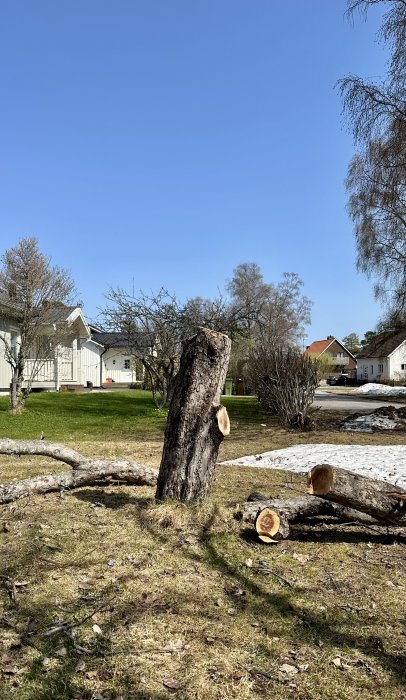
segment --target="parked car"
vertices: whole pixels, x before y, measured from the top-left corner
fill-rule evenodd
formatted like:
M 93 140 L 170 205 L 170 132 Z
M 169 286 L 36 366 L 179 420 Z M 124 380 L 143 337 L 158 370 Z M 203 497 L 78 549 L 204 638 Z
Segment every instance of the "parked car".
M 328 385 L 346 385 L 350 383 L 350 375 L 345 373 L 337 375 L 329 375 L 326 380 Z
M 329 385 L 335 385 L 337 381 L 337 376 L 335 375 L 329 375 L 326 380 L 326 383 Z

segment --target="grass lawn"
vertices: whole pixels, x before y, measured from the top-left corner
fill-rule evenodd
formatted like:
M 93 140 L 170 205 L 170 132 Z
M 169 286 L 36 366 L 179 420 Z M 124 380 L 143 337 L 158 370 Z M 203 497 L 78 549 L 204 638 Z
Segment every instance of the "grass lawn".
M 88 488 L 26 499 L 0 509 L 0 700 L 118 700 L 179 698 L 185 700 L 246 700 L 251 699 L 338 700 L 404 699 L 406 633 L 404 610 L 406 554 L 405 539 L 389 531 L 332 524 L 296 525 L 290 539 L 273 547 L 258 543 L 251 529 L 234 518 L 238 505 L 253 489 L 285 498 L 304 488 L 303 477 L 274 471 L 219 466 L 213 492 L 205 502 L 189 508 L 178 504 L 154 504 L 153 489 L 146 487 Z M 48 441 L 62 441 L 89 455 L 131 457 L 158 467 L 166 415 L 155 411 L 146 392 L 32 395 L 22 416 L 8 415 L 6 398 L 0 398 L 0 437 L 37 438 L 43 430 Z M 312 434 L 288 433 L 262 412 L 253 398 L 226 398 L 233 433 L 222 444 L 220 460 L 305 442 L 388 444 L 405 442 L 401 434 L 350 435 L 337 430 L 337 415 L 320 414 L 319 429 Z M 12 458 L 0 457 L 0 482 L 65 468 L 44 458 Z M 75 631 L 73 639 L 63 632 L 62 621 Z M 263 560 L 271 567 L 271 575 L 261 570 Z M 75 644 L 88 650 L 81 654 Z
M 0 427 L 1 435 L 13 438 L 38 439 L 43 430 L 48 441 L 112 441 L 132 439 L 136 436 L 162 436 L 165 427 L 166 411 L 156 411 L 151 400 L 150 392 L 141 391 L 87 393 L 80 394 L 68 393 L 33 393 L 27 402 L 25 412 L 20 416 L 13 416 L 8 412 L 9 399 L 5 396 L 0 398 Z

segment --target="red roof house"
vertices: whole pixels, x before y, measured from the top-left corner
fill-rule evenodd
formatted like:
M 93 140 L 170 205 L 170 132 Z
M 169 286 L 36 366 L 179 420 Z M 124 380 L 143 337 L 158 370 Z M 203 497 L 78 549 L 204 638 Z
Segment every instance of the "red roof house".
M 305 354 L 318 358 L 322 356 L 328 358 L 331 365 L 331 369 L 332 373 L 351 373 L 356 370 L 357 362 L 354 356 L 342 343 L 333 336 L 328 336 L 326 339 L 315 341 L 305 349 Z

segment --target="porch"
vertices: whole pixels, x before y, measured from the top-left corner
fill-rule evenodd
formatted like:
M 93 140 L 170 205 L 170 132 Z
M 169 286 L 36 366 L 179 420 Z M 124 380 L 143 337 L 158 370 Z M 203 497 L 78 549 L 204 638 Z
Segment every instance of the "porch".
M 59 389 L 62 384 L 77 384 L 78 380 L 75 371 L 77 364 L 74 360 L 74 355 L 73 348 L 66 347 L 61 354 L 54 358 L 28 358 L 25 363 L 25 373 L 26 381 L 31 381 L 32 388 L 42 388 Z

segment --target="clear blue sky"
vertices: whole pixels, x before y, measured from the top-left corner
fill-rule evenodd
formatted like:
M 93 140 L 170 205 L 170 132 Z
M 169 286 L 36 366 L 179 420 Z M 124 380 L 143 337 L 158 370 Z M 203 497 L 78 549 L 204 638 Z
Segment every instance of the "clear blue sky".
M 304 281 L 304 291 L 314 302 L 307 342 L 332 334 L 340 338 L 353 330 L 362 334 L 374 326 L 381 310 L 373 300 L 371 283 L 356 272 L 352 227 L 345 210 L 344 177 L 354 146 L 341 120 L 341 104 L 334 83 L 348 73 L 379 77 L 384 71 L 385 53 L 374 37 L 380 21 L 379 11 L 371 12 L 367 23 L 358 18 L 352 25 L 345 17 L 346 0 L 119 0 L 110 3 L 105 0 L 3 0 L 1 4 L 0 43 L 0 248 L 2 252 L 23 236 L 37 235 L 41 249 L 73 274 L 88 317 L 95 318 L 108 286 L 149 290 L 165 286 L 182 297 L 215 295 L 241 261 L 257 261 L 267 282 L 277 282 L 284 271 L 296 271 Z

